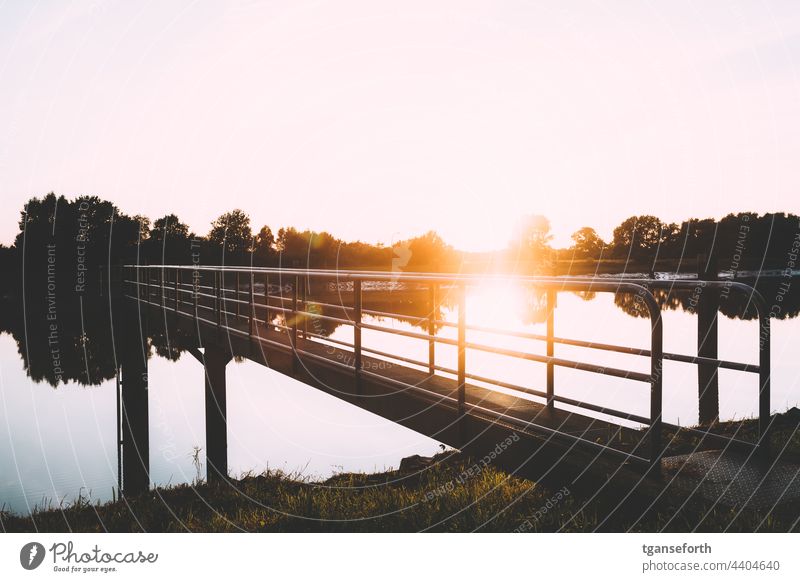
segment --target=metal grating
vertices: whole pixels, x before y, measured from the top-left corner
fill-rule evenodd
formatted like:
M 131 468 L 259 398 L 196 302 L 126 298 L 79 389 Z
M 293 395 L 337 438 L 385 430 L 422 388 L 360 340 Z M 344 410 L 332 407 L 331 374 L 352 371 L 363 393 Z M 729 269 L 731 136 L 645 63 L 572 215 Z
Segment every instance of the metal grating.
M 780 504 L 800 499 L 800 465 L 786 462 L 767 462 L 737 451 L 725 451 L 715 450 L 664 458 L 662 464 L 665 480 L 690 493 L 695 492 L 704 498 L 730 507 L 739 508 L 745 506 L 755 509 L 769 509 Z

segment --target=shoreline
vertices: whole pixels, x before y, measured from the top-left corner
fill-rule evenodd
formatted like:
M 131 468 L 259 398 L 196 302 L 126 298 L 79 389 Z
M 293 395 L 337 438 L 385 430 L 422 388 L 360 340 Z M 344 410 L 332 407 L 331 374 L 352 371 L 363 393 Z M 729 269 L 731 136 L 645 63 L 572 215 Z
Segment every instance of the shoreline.
M 375 473 L 342 473 L 318 482 L 274 470 L 211 484 L 203 482 L 152 489 L 146 493 L 101 504 L 80 500 L 67 507 L 35 511 L 29 517 L 0 511 L 0 529 L 5 532 L 418 532 L 422 531 L 551 532 L 631 531 L 712 532 L 789 532 L 800 515 L 800 500 L 784 503 L 765 511 L 749 507 L 730 507 L 686 493 L 668 478 L 656 499 L 616 492 L 608 496 L 597 496 L 595 490 L 557 476 L 542 484 L 510 474 L 490 464 L 474 472 L 475 460 L 457 451 L 447 451 L 432 457 L 412 456 L 402 460 L 399 469 Z M 800 457 L 800 438 L 796 432 L 799 411 L 774 416 L 778 430 L 793 430 L 792 448 L 786 454 Z M 745 434 L 755 429 L 755 421 L 743 421 Z M 620 506 L 617 494 L 624 495 L 625 504 Z

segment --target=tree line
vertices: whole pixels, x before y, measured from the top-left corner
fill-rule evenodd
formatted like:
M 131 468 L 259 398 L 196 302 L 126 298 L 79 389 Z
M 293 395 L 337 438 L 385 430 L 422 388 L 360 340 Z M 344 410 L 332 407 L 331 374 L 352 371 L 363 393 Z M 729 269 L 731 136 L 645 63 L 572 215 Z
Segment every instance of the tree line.
M 109 201 L 93 196 L 81 196 L 71 199 L 51 193 L 30 199 L 20 214 L 19 231 L 11 247 L 0 246 L 0 263 L 7 291 L 12 280 L 24 273 L 29 284 L 43 284 L 50 277 L 77 289 L 98 280 L 94 273 L 104 267 L 128 263 L 147 264 L 211 264 L 263 266 L 267 267 L 451 272 L 463 270 L 466 255 L 455 250 L 434 231 L 388 246 L 357 241 L 345 241 L 329 233 L 285 227 L 275 232 L 267 225 L 254 228 L 248 215 L 238 208 L 222 214 L 211 223 L 207 233 L 196 234 L 173 212 L 151 221 L 146 216 L 126 214 Z M 680 223 L 667 223 L 652 215 L 631 216 L 613 230 L 613 239 L 606 241 L 591 227 L 581 228 L 572 235 L 573 244 L 567 248 L 553 249 L 550 221 L 542 216 L 529 216 L 521 220 L 505 255 L 508 264 L 523 264 L 534 273 L 538 264 L 580 261 L 631 263 L 645 269 L 663 260 L 692 262 L 698 254 L 709 254 L 719 259 L 720 268 L 738 269 L 786 264 L 800 244 L 800 216 L 783 213 L 747 213 L 730 214 L 721 219 L 688 219 Z
M 51 193 L 43 197 L 30 199 L 20 214 L 19 230 L 11 247 L 0 246 L 0 269 L 4 272 L 5 292 L 24 274 L 25 283 L 46 287 L 48 277 L 59 282 L 59 291 L 71 288 L 81 292 L 98 280 L 97 273 L 100 269 L 125 264 L 211 264 L 295 268 L 442 271 L 458 270 L 459 254 L 434 231 L 389 246 L 340 239 L 325 231 L 299 230 L 293 227 L 280 228 L 275 234 L 267 224 L 255 229 L 248 215 L 238 208 L 224 213 L 211 223 L 207 233 L 197 234 L 173 212 L 151 221 L 147 216 L 125 214 L 112 203 L 95 196 L 81 196 L 71 199 Z
M 795 214 L 742 212 L 728 215 L 719 220 L 690 218 L 679 223 L 663 221 L 652 215 L 631 216 L 615 227 L 611 240 L 604 240 L 594 228 L 588 226 L 579 229 L 571 235 L 572 244 L 565 248 L 553 248 L 550 221 L 545 217 L 536 215 L 524 218 L 515 234 L 510 250 L 515 260 L 549 265 L 551 271 L 567 272 L 575 261 L 609 265 L 614 270 L 657 270 L 687 271 L 695 268 L 698 256 L 705 256 L 709 264 L 713 261 L 719 269 L 728 271 L 757 270 L 766 268 L 797 269 L 800 246 L 800 217 Z
M 679 223 L 667 223 L 652 215 L 633 216 L 625 220 L 614 229 L 612 240 L 605 242 L 592 227 L 581 228 L 572 235 L 573 246 L 565 251 L 579 258 L 602 259 L 625 259 L 640 262 L 652 262 L 662 259 L 694 259 L 698 254 L 710 255 L 716 258 L 721 266 L 730 269 L 744 266 L 755 267 L 761 264 L 787 263 L 790 255 L 796 252 L 800 238 L 800 217 L 794 214 L 778 213 L 760 214 L 749 212 L 728 215 L 719 220 L 711 219 L 689 219 Z

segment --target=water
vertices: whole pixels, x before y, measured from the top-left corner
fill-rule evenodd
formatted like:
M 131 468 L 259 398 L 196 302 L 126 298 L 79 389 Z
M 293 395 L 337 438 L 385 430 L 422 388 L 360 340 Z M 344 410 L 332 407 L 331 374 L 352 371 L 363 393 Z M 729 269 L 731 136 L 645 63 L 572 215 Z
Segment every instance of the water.
M 90 386 L 68 381 L 55 384 L 31 379 L 16 342 L 22 337 L 18 334 L 2 333 L 0 342 L 0 503 L 5 509 L 24 514 L 36 506 L 66 504 L 81 496 L 97 501 L 111 500 L 117 481 L 115 379 L 102 379 Z M 431 455 L 440 449 L 437 442 L 247 360 L 228 365 L 228 424 L 229 472 L 235 476 L 272 468 L 320 479 L 342 471 L 379 471 L 398 466 L 400 459 L 411 454 Z M 205 476 L 205 431 L 202 365 L 185 352 L 174 360 L 154 355 L 149 362 L 149 387 L 151 482 L 156 485 L 191 483 Z M 629 315 L 609 293 L 589 299 L 563 292 L 557 301 L 556 335 L 634 347 L 649 347 L 649 321 Z M 524 288 L 487 284 L 467 293 L 468 324 L 539 333 L 545 332 L 540 298 Z M 649 403 L 648 384 L 556 367 L 556 393 L 646 416 Z M 795 355 L 800 322 L 796 317 L 772 320 L 772 411 L 782 411 L 800 402 L 800 366 Z M 689 425 L 697 422 L 697 372 L 693 365 L 664 362 L 664 415 L 666 421 Z M 467 371 L 543 390 L 545 365 L 469 350 Z M 723 419 L 749 418 L 757 414 L 757 375 L 723 370 L 720 374 L 720 412 Z M 758 333 L 756 320 L 720 317 L 719 350 L 722 359 L 758 363 Z M 696 316 L 680 309 L 664 310 L 664 350 L 692 355 L 696 348 Z M 648 373 L 648 358 L 556 345 L 556 356 Z M 363 345 L 426 361 L 427 342 L 366 330 L 363 334 Z M 469 331 L 468 340 L 544 354 L 543 343 Z M 455 368 L 455 349 L 439 344 L 436 362 Z M 407 321 L 366 318 L 377 325 L 420 332 Z M 335 339 L 352 340 L 352 329 L 346 326 L 328 330 Z M 453 303 L 445 296 L 442 317 L 455 322 Z M 442 328 L 440 335 L 454 337 L 455 328 Z M 410 318 L 420 310 L 405 303 Z M 365 305 L 372 300 L 366 291 Z
M 0 505 L 16 513 L 26 513 L 34 507 L 74 501 L 79 494 L 97 501 L 110 500 L 117 483 L 117 466 L 114 379 L 90 388 L 69 382 L 55 387 L 28 378 L 11 335 L 1 334 L 0 345 Z M 251 362 L 231 363 L 228 367 L 228 431 L 230 475 L 273 468 L 320 479 L 342 471 L 380 471 L 398 466 L 400 459 L 411 454 L 431 455 L 440 450 L 437 442 Z M 187 353 L 174 362 L 155 356 L 149 361 L 149 387 L 151 479 L 154 485 L 192 483 L 199 475 L 192 457 L 195 446 L 205 446 L 203 367 Z M 205 466 L 205 458 L 201 451 L 199 461 Z

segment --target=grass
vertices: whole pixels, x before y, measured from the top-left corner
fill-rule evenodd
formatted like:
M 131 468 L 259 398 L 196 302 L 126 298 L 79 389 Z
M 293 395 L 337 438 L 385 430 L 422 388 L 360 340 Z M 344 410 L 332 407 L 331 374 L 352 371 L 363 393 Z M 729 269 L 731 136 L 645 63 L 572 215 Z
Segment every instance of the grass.
M 614 512 L 616 502 L 592 497 L 592 493 L 546 486 L 506 474 L 490 465 L 465 478 L 474 462 L 459 453 L 447 451 L 419 468 L 373 474 L 340 474 L 320 483 L 273 471 L 243 477 L 228 484 L 195 484 L 156 489 L 142 495 L 95 506 L 83 499 L 66 508 L 37 511 L 28 518 L 0 512 L 0 525 L 7 532 L 129 532 L 150 531 L 167 532 L 364 532 L 471 531 L 510 532 L 515 530 L 584 532 L 591 531 L 790 531 L 800 513 L 800 504 L 789 505 L 768 513 L 717 506 L 707 501 L 687 501 L 684 495 L 667 489 L 654 505 L 634 503 Z

